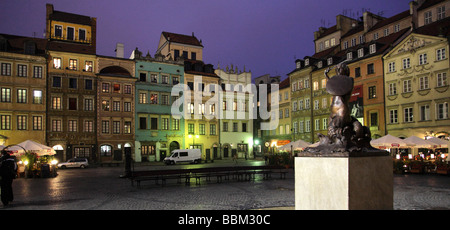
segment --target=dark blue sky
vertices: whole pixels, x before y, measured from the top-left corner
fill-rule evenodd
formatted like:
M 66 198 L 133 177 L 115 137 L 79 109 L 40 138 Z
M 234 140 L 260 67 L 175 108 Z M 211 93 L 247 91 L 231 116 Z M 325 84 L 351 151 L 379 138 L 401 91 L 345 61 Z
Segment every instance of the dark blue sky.
M 409 9 L 409 0 L 244 0 L 119 0 L 2 0 L 0 11 L 0 33 L 29 36 L 43 37 L 45 26 L 45 3 L 52 3 L 55 10 L 90 16 L 97 18 L 97 54 L 114 56 L 116 43 L 125 43 L 125 57 L 129 57 L 131 51 L 137 47 L 145 54 L 148 50 L 153 57 L 162 31 L 191 35 L 193 31 L 196 37 L 203 41 L 204 49 L 204 61 L 217 67 L 218 62 L 222 66 L 232 64 L 242 70 L 244 66 L 252 71 L 252 78 L 266 74 L 279 75 L 284 79 L 288 73 L 295 68 L 294 59 L 313 54 L 313 33 L 321 26 L 330 27 L 336 24 L 336 15 L 345 13 L 349 16 L 355 18 L 362 15 L 363 9 L 368 9 L 373 13 L 383 12 L 383 16 L 388 17 Z

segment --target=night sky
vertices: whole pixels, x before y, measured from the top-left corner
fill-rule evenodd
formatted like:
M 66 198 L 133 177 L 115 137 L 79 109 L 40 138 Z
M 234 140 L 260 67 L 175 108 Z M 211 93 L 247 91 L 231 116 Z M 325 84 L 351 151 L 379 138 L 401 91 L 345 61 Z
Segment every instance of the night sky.
M 218 64 L 222 67 L 232 64 L 242 69 L 251 70 L 253 78 L 266 74 L 273 76 L 279 75 L 284 79 L 295 67 L 295 59 L 314 54 L 313 44 L 314 32 L 321 26 L 330 27 L 336 24 L 336 15 L 341 14 L 356 18 L 362 17 L 363 8 L 373 13 L 382 13 L 384 17 L 389 17 L 409 9 L 409 0 L 243 0 L 119 0 L 1 0 L 0 15 L 0 33 L 43 38 L 45 23 L 46 3 L 52 3 L 55 10 L 84 15 L 97 18 L 97 55 L 115 56 L 116 42 L 125 43 L 125 57 L 129 57 L 133 49 L 137 47 L 145 54 L 149 51 L 154 56 L 162 31 L 191 35 L 193 31 L 196 37 L 202 40 L 204 46 L 203 57 L 205 63 L 213 64 L 216 69 Z

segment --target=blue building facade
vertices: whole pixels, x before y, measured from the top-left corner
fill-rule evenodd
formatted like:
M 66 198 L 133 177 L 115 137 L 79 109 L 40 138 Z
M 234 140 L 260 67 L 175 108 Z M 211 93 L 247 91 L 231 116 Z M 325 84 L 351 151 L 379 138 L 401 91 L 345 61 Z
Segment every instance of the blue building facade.
M 176 84 L 184 84 L 184 64 L 183 60 L 174 61 L 172 60 L 165 60 L 164 56 L 156 54 L 153 59 L 149 54 L 143 56 L 141 52 L 136 49 L 133 54 L 136 65 L 136 75 L 137 81 L 135 87 L 135 153 L 134 158 L 136 162 L 157 161 L 162 161 L 164 157 L 169 155 L 172 150 L 177 149 L 185 148 L 184 137 L 184 119 L 181 117 L 176 117 L 172 116 L 171 111 L 172 104 L 179 98 L 171 95 L 172 89 Z

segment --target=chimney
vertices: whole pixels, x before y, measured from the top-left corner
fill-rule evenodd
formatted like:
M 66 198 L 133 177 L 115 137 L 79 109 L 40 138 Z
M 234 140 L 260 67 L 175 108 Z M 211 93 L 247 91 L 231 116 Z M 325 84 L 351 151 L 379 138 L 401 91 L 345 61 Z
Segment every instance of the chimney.
M 116 57 L 119 58 L 124 58 L 124 44 L 122 43 L 118 43 L 116 44 L 116 48 L 115 53 L 116 51 Z

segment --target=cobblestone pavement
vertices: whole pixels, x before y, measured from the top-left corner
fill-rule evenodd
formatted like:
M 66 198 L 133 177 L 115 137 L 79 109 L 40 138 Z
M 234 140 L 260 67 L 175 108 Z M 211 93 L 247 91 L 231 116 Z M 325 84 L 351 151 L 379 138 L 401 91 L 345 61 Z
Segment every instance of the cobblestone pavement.
M 157 185 L 152 181 L 144 181 L 139 188 L 131 186 L 131 181 L 119 177 L 124 171 L 123 167 L 92 167 L 85 169 L 74 169 L 58 170 L 59 175 L 54 178 L 25 179 L 20 178 L 13 181 L 14 201 L 9 206 L 0 208 L 11 210 L 234 210 L 271 209 L 288 210 L 293 208 L 295 204 L 294 171 L 290 170 L 285 179 L 277 179 L 278 175 L 272 175 L 272 179 L 267 180 L 257 177 L 255 181 L 247 182 L 232 181 L 220 183 L 203 181 L 200 185 L 195 185 L 195 179 L 192 180 L 190 185 L 178 184 L 174 181 L 168 181 L 165 186 Z M 423 210 L 450 209 L 450 177 L 439 175 L 394 175 L 394 210 Z M 207 164 L 193 165 L 169 166 L 154 164 L 136 166 L 136 170 L 147 169 L 186 167 L 222 166 L 231 163 L 225 160 Z M 243 160 L 238 164 L 262 165 L 263 161 L 251 160 L 247 161 Z

